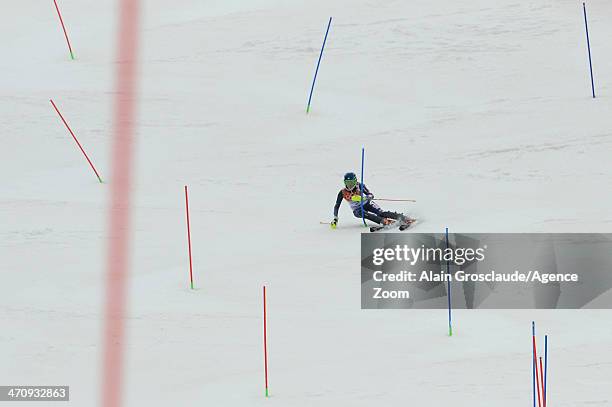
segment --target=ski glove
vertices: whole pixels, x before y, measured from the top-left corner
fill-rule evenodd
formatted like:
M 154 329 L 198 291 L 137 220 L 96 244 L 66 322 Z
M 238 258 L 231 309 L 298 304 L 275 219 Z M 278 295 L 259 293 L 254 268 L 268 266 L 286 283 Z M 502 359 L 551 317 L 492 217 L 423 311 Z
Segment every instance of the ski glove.
M 330 226 L 332 229 L 336 229 L 338 220 L 338 218 L 336 215 L 330 224 Z

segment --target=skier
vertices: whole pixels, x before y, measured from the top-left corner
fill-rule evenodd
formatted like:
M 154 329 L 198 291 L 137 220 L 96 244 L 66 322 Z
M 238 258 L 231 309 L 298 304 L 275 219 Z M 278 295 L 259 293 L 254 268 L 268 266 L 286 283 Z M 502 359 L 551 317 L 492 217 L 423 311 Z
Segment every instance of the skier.
M 330 226 L 335 229 L 338 222 L 338 212 L 343 199 L 348 201 L 355 217 L 362 218 L 362 206 L 363 208 L 363 217 L 371 221 L 384 226 L 392 224 L 395 220 L 407 225 L 412 221 L 400 213 L 385 211 L 380 208 L 377 204 L 373 202 L 374 196 L 363 183 L 359 183 L 354 172 L 349 172 L 344 175 L 344 181 L 345 187 L 339 191 L 334 208 L 334 218 Z M 361 201 L 362 193 L 363 189 L 363 206 Z

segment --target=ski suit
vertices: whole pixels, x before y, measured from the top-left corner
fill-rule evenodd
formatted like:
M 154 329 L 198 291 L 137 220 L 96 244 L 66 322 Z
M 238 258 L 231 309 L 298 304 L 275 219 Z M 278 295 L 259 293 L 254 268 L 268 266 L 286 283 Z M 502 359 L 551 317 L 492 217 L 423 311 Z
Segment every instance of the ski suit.
M 361 188 L 363 188 L 363 208 L 364 212 L 363 217 L 378 224 L 382 224 L 384 218 L 399 219 L 401 215 L 395 212 L 385 211 L 379 207 L 376 203 L 372 202 L 373 196 L 364 184 L 360 183 L 351 191 L 345 188 L 344 188 L 339 191 L 334 208 L 334 217 L 337 218 L 338 216 L 339 209 L 343 199 L 348 202 L 355 217 L 362 218 L 362 203 L 359 201 L 354 201 L 353 196 L 361 197 Z

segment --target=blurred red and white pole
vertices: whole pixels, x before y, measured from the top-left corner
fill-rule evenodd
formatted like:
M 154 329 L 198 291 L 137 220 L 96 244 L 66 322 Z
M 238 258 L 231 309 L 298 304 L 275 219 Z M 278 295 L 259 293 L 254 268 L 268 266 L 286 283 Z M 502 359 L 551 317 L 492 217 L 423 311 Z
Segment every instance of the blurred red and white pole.
M 125 325 L 127 294 L 127 280 L 129 269 L 130 206 L 132 190 L 132 166 L 136 104 L 139 18 L 139 0 L 119 0 L 118 43 L 116 60 L 117 64 L 114 112 L 114 130 L 112 138 L 112 180 L 109 207 L 109 238 L 108 243 L 106 288 L 102 376 L 100 402 L 102 407 L 121 407 L 123 402 L 125 331 Z

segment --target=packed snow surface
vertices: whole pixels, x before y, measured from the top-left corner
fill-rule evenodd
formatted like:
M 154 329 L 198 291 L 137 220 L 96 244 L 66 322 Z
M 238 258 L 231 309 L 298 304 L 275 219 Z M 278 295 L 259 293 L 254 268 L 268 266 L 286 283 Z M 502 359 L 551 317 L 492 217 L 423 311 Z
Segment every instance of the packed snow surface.
M 125 406 L 446 406 L 531 406 L 531 320 L 549 337 L 548 406 L 612 405 L 611 312 L 603 310 L 551 311 L 455 311 L 453 337 L 448 337 L 446 310 L 360 310 L 360 223 L 343 203 L 337 231 L 319 223 L 329 221 L 344 171 L 360 172 L 361 147 L 365 147 L 365 182 L 377 197 L 417 199 L 417 203 L 380 202 L 384 207 L 420 217 L 417 232 L 562 232 L 612 232 L 611 186 L 612 3 L 600 0 L 587 3 L 597 98 L 591 96 L 582 2 L 564 0 L 516 1 L 282 0 L 142 0 L 131 250 L 124 395 Z M 71 406 L 97 406 L 100 398 L 106 262 L 116 59 L 117 2 L 70 0 L 59 1 L 77 59 L 71 62 L 52 2 L 25 0 L 7 3 L 4 13 L 0 86 L 0 174 L 0 352 L 2 385 L 70 385 Z M 270 398 L 264 398 L 262 327 L 262 285 L 268 286 Z M 189 185 L 196 290 L 189 290 L 183 185 Z M 54 99 L 106 182 L 100 185 L 48 101 Z M 309 115 L 304 110 L 329 16 L 333 19 Z

